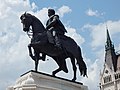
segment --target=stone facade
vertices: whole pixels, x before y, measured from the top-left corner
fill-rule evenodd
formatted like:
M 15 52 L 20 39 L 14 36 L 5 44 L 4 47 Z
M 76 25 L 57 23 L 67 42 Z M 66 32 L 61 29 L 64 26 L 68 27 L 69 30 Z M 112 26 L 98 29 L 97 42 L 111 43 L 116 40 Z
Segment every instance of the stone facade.
M 88 90 L 88 87 L 83 85 L 82 83 L 77 82 L 73 82 L 69 80 L 56 77 L 54 77 L 50 75 L 38 72 L 32 71 L 30 71 L 20 77 L 16 82 L 15 85 L 8 87 L 7 90 Z
M 108 30 L 107 31 L 107 40 L 105 48 L 106 52 L 105 53 L 105 60 L 103 72 L 100 74 L 100 90 L 120 90 L 120 54 L 115 52 L 114 47 L 114 46 L 111 41 Z

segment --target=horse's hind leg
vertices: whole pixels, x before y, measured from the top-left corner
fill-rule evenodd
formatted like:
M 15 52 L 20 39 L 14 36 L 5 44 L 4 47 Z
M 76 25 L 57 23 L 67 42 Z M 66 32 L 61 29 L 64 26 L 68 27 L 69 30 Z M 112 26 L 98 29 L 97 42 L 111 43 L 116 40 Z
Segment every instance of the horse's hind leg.
M 55 75 L 55 74 L 62 70 L 61 67 L 62 63 L 59 57 L 55 56 L 56 57 L 52 57 L 56 62 L 58 64 L 59 68 L 53 71 L 52 74 L 54 77 Z
M 59 68 L 53 71 L 52 74 L 54 77 L 55 75 L 55 74 L 62 70 L 67 73 L 68 73 L 68 70 L 66 64 L 65 58 L 57 57 L 53 57 L 53 58 L 56 62 L 58 64 Z
M 72 57 L 70 57 L 73 68 L 74 74 L 74 76 L 72 80 L 73 81 L 77 80 L 76 79 L 76 74 L 77 68 L 75 64 L 75 59 L 72 55 Z

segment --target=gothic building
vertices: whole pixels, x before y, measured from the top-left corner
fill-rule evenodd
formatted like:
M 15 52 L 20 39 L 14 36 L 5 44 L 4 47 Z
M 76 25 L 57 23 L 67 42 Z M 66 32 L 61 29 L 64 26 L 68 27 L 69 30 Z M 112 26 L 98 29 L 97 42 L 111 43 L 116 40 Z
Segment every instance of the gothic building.
M 100 75 L 100 90 L 120 90 L 120 54 L 117 54 L 115 51 L 114 46 L 112 42 L 109 34 L 108 29 L 107 30 L 107 39 L 105 47 L 105 61 L 103 70 L 101 74 Z

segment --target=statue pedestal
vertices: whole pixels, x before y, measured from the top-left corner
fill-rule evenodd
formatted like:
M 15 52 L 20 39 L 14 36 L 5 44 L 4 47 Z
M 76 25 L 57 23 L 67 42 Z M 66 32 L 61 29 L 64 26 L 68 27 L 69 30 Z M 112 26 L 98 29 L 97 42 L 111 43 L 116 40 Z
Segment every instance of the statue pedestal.
M 9 90 L 88 90 L 87 86 L 85 86 L 81 83 L 77 82 L 73 82 L 69 80 L 57 77 L 54 77 L 50 75 L 38 72 L 32 71 L 30 71 L 26 73 L 19 78 L 16 82 L 14 86 L 11 86 L 6 89 Z

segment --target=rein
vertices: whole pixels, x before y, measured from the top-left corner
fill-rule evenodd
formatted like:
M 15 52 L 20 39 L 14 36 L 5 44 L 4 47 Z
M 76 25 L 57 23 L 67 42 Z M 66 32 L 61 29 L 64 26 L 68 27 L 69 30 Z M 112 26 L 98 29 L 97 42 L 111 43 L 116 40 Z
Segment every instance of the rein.
M 33 29 L 29 28 L 29 31 L 26 32 L 29 38 L 32 38 L 33 34 L 32 30 Z
M 29 38 L 31 39 L 33 36 L 33 32 L 31 28 L 28 29 L 30 30 L 26 32 Z M 42 32 L 44 33 L 37 33 L 37 35 L 44 34 L 42 35 L 46 34 L 46 31 Z

